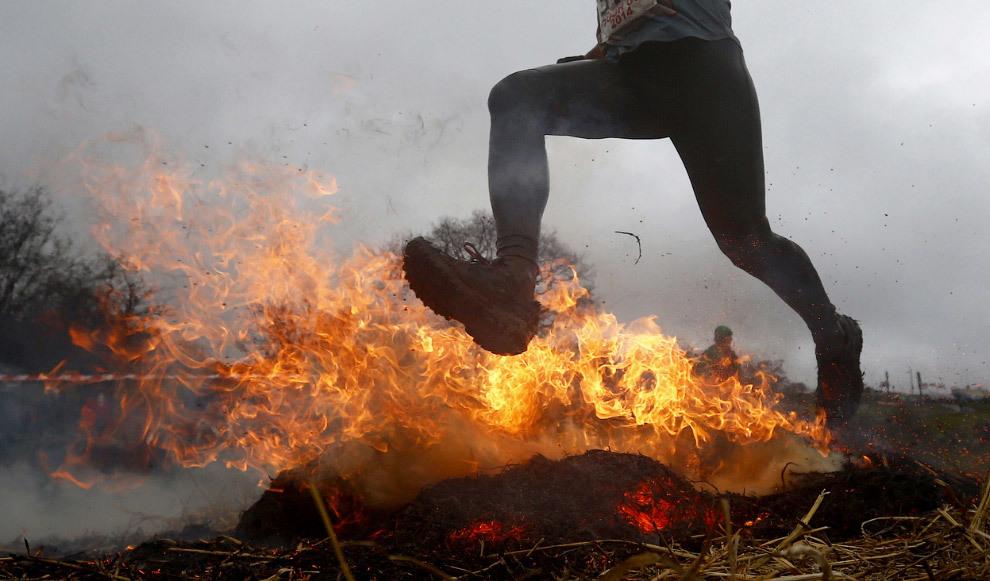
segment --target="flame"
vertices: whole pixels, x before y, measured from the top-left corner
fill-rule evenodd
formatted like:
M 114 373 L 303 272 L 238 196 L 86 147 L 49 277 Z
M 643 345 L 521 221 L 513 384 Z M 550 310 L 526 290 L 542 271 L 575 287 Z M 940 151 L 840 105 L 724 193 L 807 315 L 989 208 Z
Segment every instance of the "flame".
M 438 479 L 523 460 L 537 452 L 556 457 L 596 448 L 644 453 L 666 462 L 674 459 L 682 432 L 701 450 L 719 433 L 736 443 L 767 442 L 783 431 L 804 436 L 824 447 L 829 437 L 821 419 L 812 423 L 774 409 L 778 398 L 766 384 L 743 384 L 735 377 L 713 384 L 692 373 L 693 360 L 650 317 L 628 324 L 584 301 L 588 293 L 574 273 L 539 297 L 555 323 L 519 357 L 496 357 L 477 348 L 463 330 L 434 315 L 407 289 L 397 255 L 358 245 L 349 255 L 332 252 L 334 228 L 342 216 L 330 203 L 339 189 L 333 177 L 299 166 L 238 162 L 221 178 L 207 178 L 162 153 L 157 138 L 140 131 L 83 144 L 69 161 L 101 219 L 92 232 L 97 242 L 156 288 L 155 307 L 142 313 L 117 313 L 117 323 L 110 331 L 72 330 L 77 346 L 104 349 L 142 374 L 140 382 L 119 385 L 112 425 L 94 438 L 131 438 L 184 467 L 200 467 L 216 462 L 266 475 L 331 455 L 339 460 L 338 470 L 372 479 L 386 457 L 400 456 L 408 474 L 381 486 L 415 489 Z M 105 161 L 129 157 L 130 164 Z
M 69 482 L 81 489 L 88 490 L 93 487 L 94 483 L 81 481 L 68 471 L 62 470 L 57 470 L 49 473 L 49 477 L 50 477 L 56 480 L 64 480 Z

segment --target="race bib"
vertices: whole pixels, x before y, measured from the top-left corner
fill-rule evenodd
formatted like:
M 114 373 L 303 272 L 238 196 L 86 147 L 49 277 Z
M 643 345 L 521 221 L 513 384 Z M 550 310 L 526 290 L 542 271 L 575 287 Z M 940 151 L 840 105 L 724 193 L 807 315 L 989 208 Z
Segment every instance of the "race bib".
M 598 37 L 599 43 L 607 43 L 611 40 L 620 40 L 632 24 L 651 13 L 659 4 L 659 0 L 597 0 L 599 29 Z

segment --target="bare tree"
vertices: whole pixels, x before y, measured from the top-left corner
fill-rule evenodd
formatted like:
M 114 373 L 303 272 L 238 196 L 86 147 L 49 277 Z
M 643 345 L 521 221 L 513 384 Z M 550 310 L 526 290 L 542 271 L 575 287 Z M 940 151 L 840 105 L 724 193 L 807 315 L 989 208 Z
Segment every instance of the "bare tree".
M 151 291 L 135 273 L 129 270 L 118 260 L 105 254 L 83 255 L 68 237 L 60 233 L 61 219 L 45 189 L 35 187 L 24 191 L 0 191 L 0 361 L 30 368 L 44 367 L 68 356 L 72 348 L 67 331 L 72 326 L 93 329 L 122 324 L 131 316 L 148 313 Z M 45 350 L 37 350 L 36 345 L 45 345 Z
M 0 191 L 0 315 L 19 315 L 30 311 L 35 305 L 49 303 L 56 288 L 55 281 L 77 275 L 80 265 L 68 258 L 69 241 L 56 236 L 56 229 L 58 220 L 53 213 L 50 200 L 41 189 L 35 188 L 23 193 Z

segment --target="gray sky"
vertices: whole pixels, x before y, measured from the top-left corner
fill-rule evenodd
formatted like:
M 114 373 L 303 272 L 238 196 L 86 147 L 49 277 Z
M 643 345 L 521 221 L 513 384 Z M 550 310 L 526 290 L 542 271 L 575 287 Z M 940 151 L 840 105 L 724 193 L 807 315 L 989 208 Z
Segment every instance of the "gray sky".
M 243 155 L 290 161 L 337 175 L 345 221 L 338 229 L 341 240 L 380 243 L 400 231 L 421 231 L 442 215 L 465 215 L 486 205 L 487 93 L 507 73 L 585 51 L 595 42 L 593 0 L 376 2 L 366 0 L 161 2 L 4 0 L 0 6 L 0 135 L 0 184 L 8 188 L 47 182 L 46 167 L 84 140 L 138 125 L 159 133 L 175 154 L 206 165 L 205 173 Z M 798 241 L 814 259 L 838 307 L 864 323 L 867 382 L 877 382 L 888 368 L 895 383 L 906 387 L 908 366 L 949 383 L 983 382 L 990 374 L 983 335 L 990 313 L 986 264 L 990 133 L 990 5 L 977 0 L 938 3 L 909 0 L 809 2 L 754 0 L 734 3 L 733 18 L 761 99 L 769 187 L 767 208 L 775 230 Z M 786 360 L 792 377 L 814 384 L 814 354 L 804 326 L 768 289 L 732 267 L 717 250 L 697 211 L 685 174 L 669 142 L 586 141 L 550 139 L 553 189 L 545 223 L 594 264 L 598 294 L 624 320 L 655 313 L 666 332 L 703 347 L 717 323 L 733 326 L 740 351 Z M 612 231 L 631 230 L 642 236 L 644 258 L 634 266 L 635 244 Z

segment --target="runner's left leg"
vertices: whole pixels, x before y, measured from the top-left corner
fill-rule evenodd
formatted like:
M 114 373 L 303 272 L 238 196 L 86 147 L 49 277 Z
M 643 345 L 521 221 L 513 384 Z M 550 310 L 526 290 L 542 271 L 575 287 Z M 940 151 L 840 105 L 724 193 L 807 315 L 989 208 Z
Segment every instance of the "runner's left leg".
M 601 60 L 586 60 L 525 70 L 509 75 L 492 89 L 489 100 L 491 123 L 489 158 L 489 180 L 490 198 L 498 232 L 498 254 L 500 258 L 517 258 L 536 264 L 541 218 L 549 196 L 549 175 L 545 135 L 560 135 L 584 138 L 660 138 L 668 135 L 648 80 L 635 66 Z

